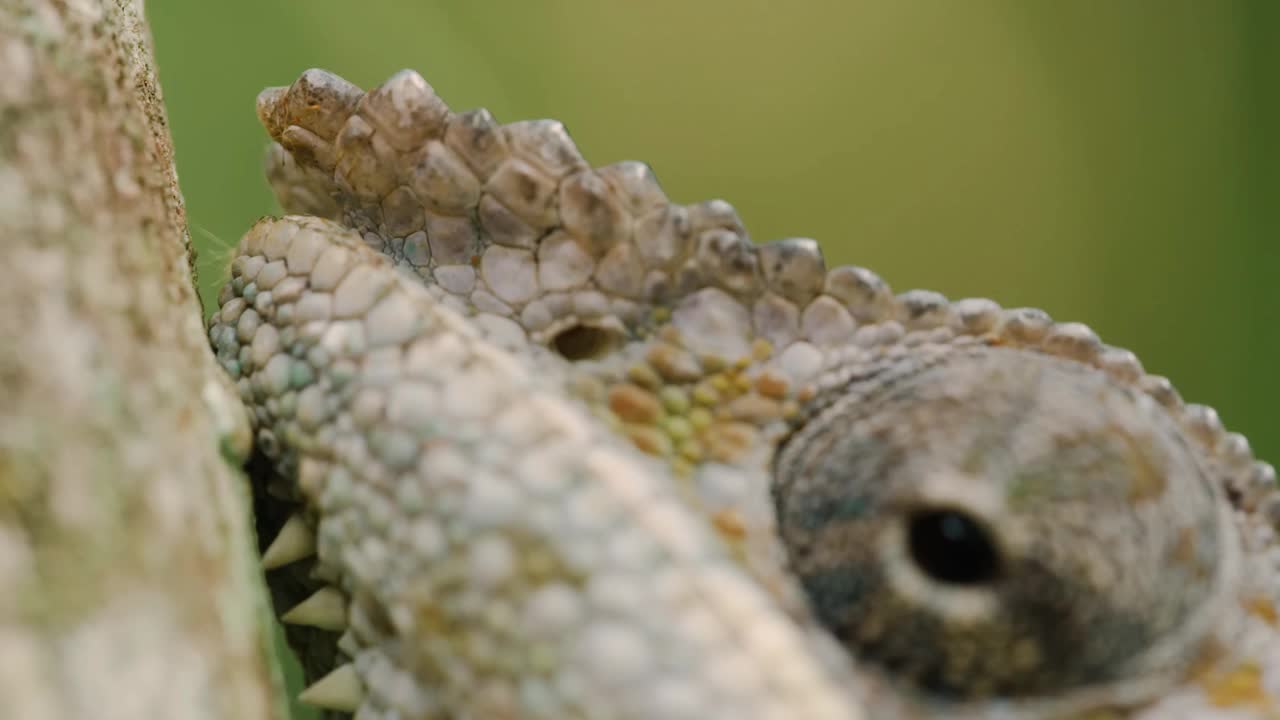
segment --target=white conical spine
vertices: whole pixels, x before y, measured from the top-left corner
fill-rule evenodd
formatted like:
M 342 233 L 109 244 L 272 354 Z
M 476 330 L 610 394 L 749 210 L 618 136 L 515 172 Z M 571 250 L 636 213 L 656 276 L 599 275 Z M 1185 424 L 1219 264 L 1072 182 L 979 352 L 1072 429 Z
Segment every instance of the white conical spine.
M 281 618 L 282 622 L 298 625 L 304 625 L 337 632 L 345 630 L 347 626 L 347 611 L 345 598 L 340 591 L 332 587 L 326 587 L 319 590 L 284 614 Z
M 343 712 L 355 712 L 364 698 L 364 688 L 352 664 L 345 664 L 337 668 L 301 692 L 298 698 L 300 702 L 318 708 Z
M 285 523 L 263 555 L 263 567 L 267 570 L 272 570 L 312 555 L 315 551 L 315 534 L 300 515 L 293 515 Z

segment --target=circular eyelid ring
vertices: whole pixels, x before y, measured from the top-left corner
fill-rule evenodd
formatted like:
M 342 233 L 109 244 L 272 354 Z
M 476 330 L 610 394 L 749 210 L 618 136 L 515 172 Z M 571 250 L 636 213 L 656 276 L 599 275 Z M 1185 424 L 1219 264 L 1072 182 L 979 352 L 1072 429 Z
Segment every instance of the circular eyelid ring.
M 887 526 L 879 539 L 877 550 L 882 566 L 887 572 L 887 583 L 899 597 L 933 616 L 959 624 L 970 624 L 989 619 L 1001 611 L 999 599 L 989 584 L 957 584 L 941 582 L 921 568 L 913 556 L 908 522 L 894 522 Z
M 1002 565 L 1009 551 L 1009 539 L 990 519 L 1003 517 L 1006 512 L 1006 499 L 989 483 L 953 471 L 943 470 L 922 473 L 919 484 L 911 488 L 907 496 L 888 501 L 886 511 L 896 516 L 898 520 L 887 525 L 881 536 L 878 549 L 882 565 L 888 572 L 887 582 L 903 598 L 938 617 L 961 623 L 970 623 L 989 618 L 1000 611 L 1000 601 L 990 583 L 955 583 L 942 581 L 937 571 L 931 572 L 921 562 L 913 520 L 922 516 L 948 513 L 955 517 L 963 517 L 982 530 L 997 565 Z

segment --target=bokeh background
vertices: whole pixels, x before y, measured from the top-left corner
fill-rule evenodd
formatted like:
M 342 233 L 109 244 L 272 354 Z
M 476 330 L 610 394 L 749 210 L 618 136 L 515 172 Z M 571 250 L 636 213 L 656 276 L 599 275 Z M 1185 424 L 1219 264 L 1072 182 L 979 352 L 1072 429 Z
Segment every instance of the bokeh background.
M 254 119 L 254 97 L 262 86 L 288 84 L 307 66 L 326 67 L 368 88 L 404 66 L 419 70 L 455 110 L 485 105 L 501 122 L 545 116 L 561 119 L 593 165 L 638 158 L 653 166 L 671 198 L 684 203 L 720 196 L 733 202 L 757 241 L 796 234 L 821 239 L 829 264 L 854 263 L 876 268 L 897 290 L 928 286 L 952 297 L 989 296 L 1004 304 L 1042 306 L 1056 318 L 1085 321 L 1111 343 L 1136 350 L 1149 370 L 1171 376 L 1186 399 L 1214 404 L 1230 428 L 1247 433 L 1260 457 L 1280 461 L 1280 192 L 1280 3 L 1269 0 L 990 1 L 728 0 L 415 2 L 330 0 L 150 0 L 149 10 L 193 234 L 200 248 L 203 292 L 213 298 L 229 249 L 257 217 L 278 211 L 259 171 L 265 136 Z

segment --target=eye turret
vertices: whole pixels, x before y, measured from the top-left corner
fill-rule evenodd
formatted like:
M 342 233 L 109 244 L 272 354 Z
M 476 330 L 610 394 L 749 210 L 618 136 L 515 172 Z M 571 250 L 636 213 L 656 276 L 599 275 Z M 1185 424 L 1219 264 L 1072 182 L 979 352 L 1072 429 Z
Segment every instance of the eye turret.
M 857 661 L 918 692 L 947 701 L 999 697 L 1030 700 L 1182 669 L 1195 659 L 1224 590 L 1234 582 L 1235 538 L 1229 534 L 1226 503 L 1197 450 L 1171 414 L 1143 393 L 1078 362 L 1014 348 L 970 347 L 928 360 L 901 358 L 820 395 L 776 458 L 775 493 L 780 530 L 789 558 L 816 615 Z

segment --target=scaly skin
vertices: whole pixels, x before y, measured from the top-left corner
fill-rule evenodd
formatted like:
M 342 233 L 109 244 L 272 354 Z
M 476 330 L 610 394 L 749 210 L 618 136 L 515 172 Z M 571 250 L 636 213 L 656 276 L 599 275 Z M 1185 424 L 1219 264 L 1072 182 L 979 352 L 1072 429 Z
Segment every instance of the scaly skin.
M 276 601 L 316 682 L 303 699 L 362 718 L 1150 718 L 1280 718 L 1275 474 L 1206 407 L 1184 403 L 1165 379 L 1146 374 L 1132 353 L 1104 345 L 1084 325 L 1052 322 L 1045 313 L 913 290 L 896 296 L 868 269 L 825 266 L 815 241 L 795 238 L 754 246 L 727 202 L 673 206 L 639 162 L 591 170 L 557 122 L 495 123 L 485 110 L 453 114 L 416 73 L 404 71 L 368 94 L 332 75 L 314 70 L 259 97 L 259 114 L 272 138 L 267 171 L 283 207 L 301 215 L 262 220 L 243 238 L 209 335 L 255 418 L 258 507 L 264 530 L 280 532 L 263 557 Z

